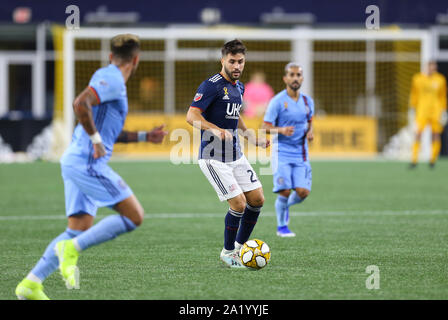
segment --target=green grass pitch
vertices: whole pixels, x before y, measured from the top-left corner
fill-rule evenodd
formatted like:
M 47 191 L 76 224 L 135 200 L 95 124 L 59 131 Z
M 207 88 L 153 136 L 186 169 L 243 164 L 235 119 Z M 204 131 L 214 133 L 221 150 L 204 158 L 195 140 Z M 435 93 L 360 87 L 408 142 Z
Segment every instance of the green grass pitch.
M 271 176 L 261 176 L 266 200 L 262 213 L 252 236 L 268 243 L 272 251 L 272 259 L 268 266 L 260 271 L 232 270 L 222 267 L 218 257 L 223 243 L 224 218 L 228 203 L 221 203 L 197 165 L 174 165 L 168 162 L 112 162 L 111 167 L 117 171 L 132 188 L 146 210 L 144 224 L 135 231 L 83 252 L 80 258 L 81 289 L 68 291 L 56 271 L 44 283 L 46 294 L 53 299 L 190 299 L 194 300 L 213 299 L 271 299 L 276 300 L 317 299 L 448 299 L 447 257 L 448 229 L 448 161 L 440 160 L 433 171 L 425 164 L 410 172 L 405 163 L 381 161 L 313 161 L 313 189 L 307 201 L 292 208 L 290 228 L 298 234 L 295 238 L 277 238 Z M 29 164 L 0 164 L 0 300 L 15 299 L 14 290 L 16 285 L 31 269 L 40 257 L 48 243 L 66 228 L 63 185 L 58 164 L 40 162 Z M 375 264 L 380 270 L 380 289 L 366 289 L 366 267 Z M 96 221 L 113 211 L 103 208 L 98 213 Z

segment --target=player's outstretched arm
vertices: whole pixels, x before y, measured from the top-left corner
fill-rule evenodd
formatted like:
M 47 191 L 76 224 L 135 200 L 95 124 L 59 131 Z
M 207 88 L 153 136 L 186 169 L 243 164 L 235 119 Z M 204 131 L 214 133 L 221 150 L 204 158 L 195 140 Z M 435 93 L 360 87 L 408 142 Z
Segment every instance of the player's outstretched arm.
M 202 130 L 206 130 L 211 131 L 214 135 L 218 137 L 222 140 L 232 140 L 233 138 L 232 134 L 228 131 L 224 129 L 218 127 L 212 123 L 207 121 L 202 115 L 202 110 L 194 107 L 190 107 L 187 113 L 186 121 L 192 126 Z
M 281 127 L 277 127 L 270 123 L 266 122 L 264 122 L 262 126 L 262 129 L 265 129 L 267 133 L 277 133 L 282 134 L 286 136 L 290 136 L 293 135 L 294 131 L 294 127 L 292 126 Z
M 164 130 L 165 124 L 157 127 L 150 131 L 140 131 L 136 132 L 128 131 L 123 130 L 119 135 L 114 143 L 121 143 L 144 142 L 149 142 L 157 144 L 161 143 L 168 132 Z
M 261 146 L 261 147 L 265 148 L 269 147 L 270 143 L 270 140 L 262 137 L 257 137 L 253 130 L 248 130 L 242 118 L 240 116 L 238 123 L 238 127 L 242 132 L 243 137 L 251 143 L 257 146 Z
M 89 136 L 92 142 L 94 150 L 94 159 L 104 156 L 106 152 L 104 145 L 102 144 L 102 140 L 100 135 L 97 130 L 93 119 L 92 112 L 92 106 L 97 105 L 100 103 L 96 94 L 91 87 L 87 87 L 74 99 L 73 106 L 74 112 L 79 122 L 83 127 L 86 132 Z

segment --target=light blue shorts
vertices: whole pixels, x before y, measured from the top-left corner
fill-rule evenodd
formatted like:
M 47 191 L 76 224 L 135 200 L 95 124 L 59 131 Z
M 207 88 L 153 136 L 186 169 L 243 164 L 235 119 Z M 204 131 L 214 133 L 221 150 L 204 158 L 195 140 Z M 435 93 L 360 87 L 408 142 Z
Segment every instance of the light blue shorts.
M 312 181 L 312 171 L 310 163 L 308 161 L 304 162 L 290 161 L 282 161 L 282 159 L 279 159 L 277 168 L 273 175 L 273 186 L 274 184 L 273 192 L 277 193 L 282 190 L 301 188 L 306 189 L 311 191 Z
M 61 165 L 62 175 L 64 183 L 65 196 L 66 216 L 82 213 L 87 213 L 95 217 L 98 207 L 112 207 L 116 204 L 124 200 L 133 194 L 133 192 L 120 176 L 112 170 L 109 166 L 105 165 L 87 168 L 87 166 L 67 166 Z

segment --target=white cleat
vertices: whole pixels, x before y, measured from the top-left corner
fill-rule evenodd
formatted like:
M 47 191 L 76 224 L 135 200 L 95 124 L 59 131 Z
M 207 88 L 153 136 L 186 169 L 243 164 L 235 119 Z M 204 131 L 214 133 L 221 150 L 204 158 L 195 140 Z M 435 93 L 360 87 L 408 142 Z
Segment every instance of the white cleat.
M 239 254 L 239 250 L 228 251 L 224 249 L 221 252 L 220 256 L 220 260 L 223 262 L 226 267 L 233 268 L 246 268 L 242 263 Z

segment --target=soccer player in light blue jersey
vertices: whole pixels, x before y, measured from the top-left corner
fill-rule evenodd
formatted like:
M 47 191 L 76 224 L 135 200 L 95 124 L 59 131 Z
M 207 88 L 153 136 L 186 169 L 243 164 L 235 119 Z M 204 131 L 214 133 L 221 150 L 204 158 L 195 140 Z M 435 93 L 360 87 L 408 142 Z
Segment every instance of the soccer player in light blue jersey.
M 48 299 L 43 290 L 42 282 L 59 267 L 64 281 L 68 289 L 79 288 L 79 271 L 76 265 L 79 253 L 95 245 L 111 240 L 120 235 L 134 230 L 143 222 L 144 210 L 128 185 L 107 164 L 111 156 L 114 143 L 146 141 L 159 144 L 167 133 L 161 126 L 151 131 L 130 132 L 122 130 L 128 110 L 126 82 L 138 67 L 140 41 L 136 35 L 124 34 L 115 36 L 111 41 L 110 65 L 99 69 L 93 75 L 87 88 L 78 95 L 73 104 L 74 111 L 79 122 L 75 129 L 71 143 L 60 160 L 65 192 L 66 214 L 68 218 L 68 228 L 48 245 L 42 257 L 28 275 L 19 284 L 16 289 L 16 294 L 19 299 L 41 300 Z M 115 210 L 118 214 L 108 216 L 92 226 L 98 207 L 109 207 Z
M 265 114 L 263 127 L 268 132 L 278 134 L 274 141 L 274 147 L 275 153 L 272 160 L 274 186 L 273 191 L 278 194 L 275 204 L 275 208 L 277 216 L 277 235 L 281 237 L 294 237 L 295 233 L 288 228 L 289 218 L 289 207 L 305 200 L 311 191 L 312 177 L 312 172 L 308 154 L 308 142 L 313 140 L 312 118 L 314 114 L 314 103 L 312 99 L 299 91 L 304 78 L 302 67 L 296 63 L 292 62 L 286 65 L 283 79 L 286 85 L 286 89 L 277 94 L 270 102 Z

